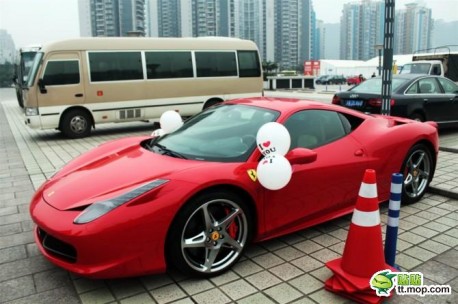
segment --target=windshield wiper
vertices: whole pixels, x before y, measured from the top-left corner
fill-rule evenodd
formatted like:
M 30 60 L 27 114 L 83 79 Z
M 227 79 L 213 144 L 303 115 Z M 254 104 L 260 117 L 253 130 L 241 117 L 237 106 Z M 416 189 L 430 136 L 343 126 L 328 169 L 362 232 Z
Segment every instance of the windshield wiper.
M 162 145 L 156 142 L 152 145 L 158 147 L 163 153 L 163 155 L 166 155 L 179 158 L 186 159 L 188 159 L 185 156 L 179 153 L 169 149 Z

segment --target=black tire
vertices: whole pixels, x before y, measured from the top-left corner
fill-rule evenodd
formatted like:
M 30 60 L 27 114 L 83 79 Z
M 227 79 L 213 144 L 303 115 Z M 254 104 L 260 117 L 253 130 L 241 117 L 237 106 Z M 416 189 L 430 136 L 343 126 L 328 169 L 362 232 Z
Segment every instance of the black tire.
M 420 113 L 416 112 L 412 114 L 411 114 L 409 118 L 413 120 L 414 120 L 422 122 L 426 121 L 425 120 L 425 116 Z
M 419 201 L 423 196 L 427 190 L 434 174 L 435 166 L 430 150 L 423 144 L 415 144 L 408 152 L 402 166 L 401 171 L 403 175 L 402 204 L 411 204 Z
M 20 91 L 16 90 L 17 99 L 18 101 L 18 105 L 22 108 L 24 108 L 23 99 L 22 93 Z
M 73 139 L 86 137 L 90 135 L 92 122 L 90 115 L 84 110 L 75 109 L 69 111 L 63 115 L 61 122 L 60 127 L 61 132 L 67 137 Z
M 251 237 L 251 218 L 248 207 L 239 196 L 231 192 L 219 191 L 211 191 L 197 196 L 186 204 L 179 212 L 171 226 L 166 245 L 167 265 L 172 265 L 184 273 L 200 277 L 210 277 L 218 275 L 228 270 L 236 263 L 243 253 Z

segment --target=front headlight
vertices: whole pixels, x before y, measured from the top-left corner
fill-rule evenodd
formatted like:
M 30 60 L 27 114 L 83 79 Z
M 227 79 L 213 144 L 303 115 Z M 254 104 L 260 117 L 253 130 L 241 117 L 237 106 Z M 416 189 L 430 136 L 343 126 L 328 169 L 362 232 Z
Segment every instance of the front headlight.
M 104 201 L 94 203 L 77 216 L 74 221 L 75 224 L 84 224 L 92 221 L 104 215 L 110 211 L 126 203 L 143 194 L 168 182 L 168 180 L 162 179 L 158 179 L 144 185 L 134 189 L 115 198 Z
M 28 116 L 35 116 L 39 115 L 39 112 L 37 107 L 26 107 L 25 110 L 25 115 Z

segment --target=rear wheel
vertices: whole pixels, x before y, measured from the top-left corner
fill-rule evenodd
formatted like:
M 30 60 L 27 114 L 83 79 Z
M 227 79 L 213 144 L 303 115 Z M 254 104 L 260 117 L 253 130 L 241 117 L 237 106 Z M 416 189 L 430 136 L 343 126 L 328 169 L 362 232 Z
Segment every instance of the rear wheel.
M 403 164 L 401 171 L 404 177 L 403 185 L 402 202 L 405 204 L 411 204 L 420 200 L 426 191 L 432 178 L 435 166 L 433 160 L 430 150 L 424 144 L 416 144 L 408 152 Z
M 410 119 L 415 120 L 420 122 L 424 122 L 425 121 L 425 117 L 420 113 L 416 112 L 410 115 Z
M 89 136 L 91 131 L 91 119 L 88 113 L 85 111 L 77 109 L 73 109 L 63 115 L 61 123 L 60 129 L 64 135 L 70 138 L 81 138 Z
M 248 208 L 241 198 L 233 193 L 221 191 L 213 191 L 198 196 L 185 205 L 178 214 L 171 227 L 167 242 L 167 254 L 168 262 L 173 264 L 178 269 L 186 273 L 203 277 L 211 277 L 224 272 L 231 268 L 241 256 L 251 235 L 250 217 Z

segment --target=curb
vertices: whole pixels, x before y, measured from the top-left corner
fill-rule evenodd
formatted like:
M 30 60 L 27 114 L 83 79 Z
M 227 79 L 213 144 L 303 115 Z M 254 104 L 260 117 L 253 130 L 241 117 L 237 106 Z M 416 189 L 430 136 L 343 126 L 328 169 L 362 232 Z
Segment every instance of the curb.
M 439 147 L 439 151 L 441 151 L 453 153 L 458 153 L 458 149 L 445 147 Z
M 458 193 L 448 190 L 438 188 L 433 186 L 429 186 L 429 188 L 427 191 L 427 192 L 447 197 L 453 199 L 458 200 Z
M 440 195 L 453 199 L 458 200 L 458 193 L 448 190 L 432 186 L 429 186 L 428 192 L 434 194 Z M 439 147 L 439 151 L 454 153 L 457 153 L 458 155 L 458 149 L 446 147 Z

